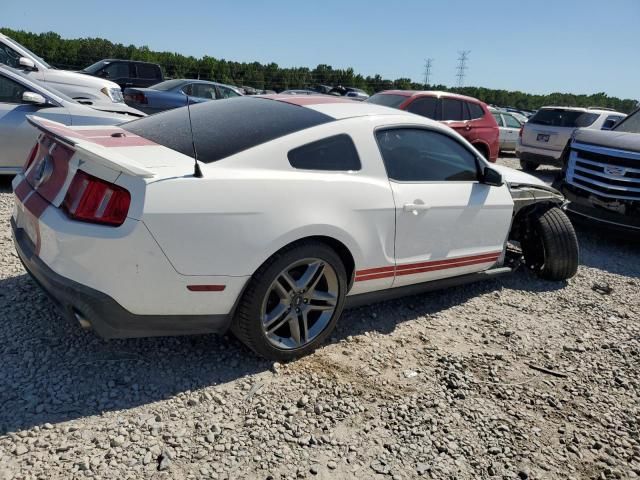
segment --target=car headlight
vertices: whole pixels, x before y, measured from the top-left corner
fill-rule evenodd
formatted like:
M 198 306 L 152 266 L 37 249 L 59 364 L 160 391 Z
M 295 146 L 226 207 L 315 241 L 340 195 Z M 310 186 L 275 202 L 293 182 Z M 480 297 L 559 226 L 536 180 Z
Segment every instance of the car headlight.
M 124 102 L 124 100 L 122 92 L 120 88 L 115 87 L 109 88 L 105 87 L 101 89 L 102 93 L 109 97 L 112 101 L 116 103 L 120 103 Z

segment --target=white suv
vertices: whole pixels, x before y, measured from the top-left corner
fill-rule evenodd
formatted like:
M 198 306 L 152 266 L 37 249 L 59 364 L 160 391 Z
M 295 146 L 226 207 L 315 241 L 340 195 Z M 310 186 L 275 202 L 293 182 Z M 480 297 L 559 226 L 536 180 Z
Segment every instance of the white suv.
M 576 128 L 584 128 L 600 130 L 608 130 L 627 115 L 610 109 L 594 108 L 560 107 L 551 106 L 542 108 L 536 112 L 522 128 L 516 147 L 516 153 L 519 158 L 522 169 L 526 171 L 533 171 L 541 164 L 562 166 L 563 153 L 570 142 L 571 136 Z
M 0 63 L 19 70 L 28 78 L 42 82 L 47 86 L 65 94 L 70 97 L 77 100 L 86 99 L 96 101 L 124 102 L 122 91 L 116 83 L 108 80 L 70 71 L 56 69 L 47 64 L 44 60 L 7 36 L 0 33 Z

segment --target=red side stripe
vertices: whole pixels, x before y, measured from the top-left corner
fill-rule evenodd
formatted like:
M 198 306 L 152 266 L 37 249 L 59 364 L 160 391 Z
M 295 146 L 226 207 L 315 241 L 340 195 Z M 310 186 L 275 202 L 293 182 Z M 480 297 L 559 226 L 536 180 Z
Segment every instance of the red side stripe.
M 226 287 L 225 285 L 187 285 L 187 289 L 191 291 L 198 292 L 217 292 L 224 291 Z
M 40 218 L 43 213 L 50 204 L 44 199 L 35 191 L 27 200 L 24 204 L 25 208 L 36 218 Z
M 27 182 L 23 179 L 18 185 L 15 190 L 14 192 L 16 196 L 20 202 L 24 202 L 24 200 L 28 194 L 31 190 L 31 189 Z
M 53 172 L 50 178 L 37 188 L 37 192 L 44 198 L 50 202 L 52 202 L 58 194 L 63 186 L 67 178 L 69 166 L 69 162 L 74 153 L 73 151 L 66 147 L 56 143 L 51 152 L 51 157 L 53 161 Z
M 364 281 L 392 277 L 395 275 L 409 275 L 426 272 L 452 268 L 456 268 L 471 265 L 496 262 L 502 252 L 492 252 L 483 254 L 440 260 L 393 266 L 372 268 L 360 270 L 356 272 L 355 281 Z

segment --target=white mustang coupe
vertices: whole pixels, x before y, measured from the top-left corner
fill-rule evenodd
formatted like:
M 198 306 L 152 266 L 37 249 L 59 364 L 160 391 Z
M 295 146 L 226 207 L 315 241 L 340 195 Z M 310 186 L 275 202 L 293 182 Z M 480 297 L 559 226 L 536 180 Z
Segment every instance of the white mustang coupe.
M 564 280 L 576 274 L 579 249 L 573 228 L 563 211 L 565 198 L 539 180 L 521 172 L 489 164 L 467 141 L 446 126 L 410 113 L 336 97 L 284 96 L 239 98 L 184 107 L 114 127 L 69 127 L 33 116 L 30 121 L 42 132 L 22 171 L 13 181 L 16 203 L 12 224 L 16 249 L 27 270 L 67 315 L 106 338 L 232 331 L 257 354 L 274 359 L 290 359 L 310 352 L 328 337 L 345 307 L 509 273 L 522 263 L 547 280 Z

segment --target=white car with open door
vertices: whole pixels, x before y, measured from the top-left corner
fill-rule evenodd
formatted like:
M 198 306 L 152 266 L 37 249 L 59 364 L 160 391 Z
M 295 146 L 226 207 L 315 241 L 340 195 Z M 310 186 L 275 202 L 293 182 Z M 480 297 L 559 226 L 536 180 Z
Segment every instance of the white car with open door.
M 32 79 L 43 83 L 74 99 L 100 101 L 107 101 L 117 103 L 124 103 L 123 93 L 118 84 L 108 80 L 87 75 L 76 72 L 54 68 L 41 58 L 14 40 L 0 32 L 0 63 L 19 70 L 25 75 Z
M 499 275 L 515 269 L 522 261 L 544 279 L 563 280 L 575 275 L 579 251 L 573 227 L 561 209 L 564 199 L 558 192 L 525 173 L 489 164 L 466 140 L 446 126 L 417 115 L 337 97 L 284 95 L 268 97 L 246 97 L 183 107 L 115 127 L 68 127 L 35 117 L 31 121 L 43 132 L 23 172 L 14 179 L 15 211 L 11 220 L 17 252 L 31 275 L 50 293 L 66 316 L 108 338 L 232 331 L 250 348 L 267 358 L 288 359 L 310 352 L 329 336 L 344 307 Z

